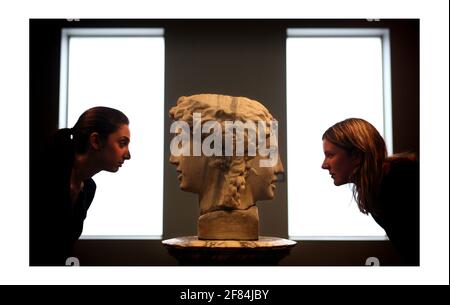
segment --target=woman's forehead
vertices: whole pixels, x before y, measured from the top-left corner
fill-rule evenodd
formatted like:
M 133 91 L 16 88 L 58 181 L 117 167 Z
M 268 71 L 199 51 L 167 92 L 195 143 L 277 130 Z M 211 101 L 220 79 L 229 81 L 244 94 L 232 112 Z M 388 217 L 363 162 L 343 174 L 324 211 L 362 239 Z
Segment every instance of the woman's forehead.
M 130 138 L 130 131 L 128 125 L 124 124 L 120 126 L 115 132 L 110 135 L 112 135 L 116 137 L 125 137 Z

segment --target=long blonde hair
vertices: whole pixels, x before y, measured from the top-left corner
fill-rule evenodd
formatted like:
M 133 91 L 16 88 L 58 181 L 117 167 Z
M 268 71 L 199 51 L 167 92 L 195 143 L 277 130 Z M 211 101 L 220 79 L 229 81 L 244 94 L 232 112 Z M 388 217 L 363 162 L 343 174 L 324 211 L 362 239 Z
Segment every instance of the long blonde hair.
M 383 164 L 387 157 L 387 151 L 385 141 L 373 125 L 363 119 L 355 118 L 350 118 L 335 124 L 326 130 L 322 137 L 323 138 L 342 148 L 350 155 L 356 154 L 360 161 L 359 165 L 354 170 L 350 179 L 353 184 L 353 196 L 358 205 L 360 211 L 365 214 L 372 213 L 376 213 L 376 203 L 380 188 L 383 175 Z

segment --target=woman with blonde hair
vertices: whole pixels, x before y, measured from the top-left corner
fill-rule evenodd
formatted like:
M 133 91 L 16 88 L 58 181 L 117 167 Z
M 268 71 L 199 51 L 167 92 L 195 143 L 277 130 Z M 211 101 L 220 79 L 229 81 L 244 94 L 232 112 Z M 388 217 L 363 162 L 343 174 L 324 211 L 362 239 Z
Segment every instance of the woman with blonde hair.
M 405 265 L 419 265 L 419 166 L 414 153 L 402 153 L 388 157 L 384 140 L 375 127 L 365 120 L 356 118 L 350 118 L 335 124 L 326 130 L 322 137 L 325 157 L 321 168 L 328 170 L 336 186 L 353 183 L 353 195 L 361 212 L 365 214 L 371 214 L 374 219 L 385 231 L 390 240 L 398 251 Z

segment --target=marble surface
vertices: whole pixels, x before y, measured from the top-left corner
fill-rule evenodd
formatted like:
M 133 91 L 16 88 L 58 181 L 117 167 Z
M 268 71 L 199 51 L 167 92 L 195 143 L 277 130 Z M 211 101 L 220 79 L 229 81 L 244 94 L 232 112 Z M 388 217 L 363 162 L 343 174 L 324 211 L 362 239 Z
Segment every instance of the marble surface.
M 189 248 L 229 248 L 269 248 L 288 247 L 292 247 L 297 243 L 294 241 L 276 237 L 260 236 L 258 240 L 200 240 L 195 236 L 186 236 L 184 237 L 179 237 L 161 241 L 166 246 L 170 247 Z
M 195 236 L 184 236 L 161 241 L 171 256 L 177 259 L 179 265 L 205 265 L 240 266 L 277 265 L 281 259 L 289 255 L 290 251 L 298 242 L 276 237 L 259 236 L 259 240 L 200 240 Z

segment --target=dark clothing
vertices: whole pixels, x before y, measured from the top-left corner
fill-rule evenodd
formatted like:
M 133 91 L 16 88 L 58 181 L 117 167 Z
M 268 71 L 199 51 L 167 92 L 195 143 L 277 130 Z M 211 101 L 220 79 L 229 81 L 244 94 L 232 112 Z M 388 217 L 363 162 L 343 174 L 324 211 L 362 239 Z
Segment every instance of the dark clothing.
M 95 195 L 96 185 L 91 178 L 84 181 L 84 186 L 78 196 L 76 203 L 72 205 L 70 197 L 70 180 L 74 157 L 72 148 L 59 138 L 55 136 L 42 157 L 39 159 L 39 163 L 30 174 L 30 265 L 64 265 L 67 258 L 71 256 L 73 246 L 81 234 L 87 211 Z
M 400 255 L 404 264 L 407 265 L 419 266 L 419 167 L 419 163 L 405 158 L 389 161 L 382 181 L 380 194 L 377 202 L 377 215 L 372 214 L 373 218 L 385 231 L 390 240 Z

